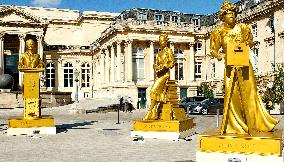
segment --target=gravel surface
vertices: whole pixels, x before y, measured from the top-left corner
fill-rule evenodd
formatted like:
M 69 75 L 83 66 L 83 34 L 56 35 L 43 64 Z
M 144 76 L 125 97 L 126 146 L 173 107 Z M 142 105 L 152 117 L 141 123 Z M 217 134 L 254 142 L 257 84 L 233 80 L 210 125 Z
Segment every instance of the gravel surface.
M 6 131 L 8 117 L 18 115 L 22 116 L 22 109 L 0 110 L 0 141 L 1 145 L 0 154 L 0 161 L 44 161 L 66 161 L 70 162 L 85 161 L 128 161 L 132 162 L 141 161 L 167 161 L 171 162 L 175 161 L 182 162 L 194 162 L 197 148 L 197 134 L 183 140 L 175 141 L 151 139 L 145 139 L 142 141 L 134 141 L 130 136 L 130 132 L 132 125 L 134 119 L 141 119 L 147 110 L 136 110 L 131 113 L 126 113 L 120 112 L 120 124 L 117 124 L 117 112 L 79 114 L 73 115 L 69 112 L 72 108 L 71 105 L 62 107 L 42 109 L 42 115 L 54 115 L 56 121 L 57 135 L 7 136 Z M 203 116 L 199 115 L 192 115 L 196 124 L 196 132 L 200 133 L 210 128 L 216 127 L 216 115 L 210 115 Z M 108 103 L 98 103 L 98 100 L 82 101 L 83 107 L 93 109 Z M 276 116 L 280 121 L 284 120 L 284 116 Z M 284 127 L 281 121 L 276 128 Z

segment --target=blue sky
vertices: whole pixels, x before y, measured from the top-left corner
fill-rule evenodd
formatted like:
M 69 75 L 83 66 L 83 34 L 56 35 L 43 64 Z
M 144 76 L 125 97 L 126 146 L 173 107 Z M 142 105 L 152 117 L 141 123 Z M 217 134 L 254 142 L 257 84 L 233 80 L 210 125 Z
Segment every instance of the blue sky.
M 70 9 L 78 10 L 83 11 L 96 11 L 113 12 L 117 12 L 119 13 L 126 9 L 133 8 L 148 8 L 164 10 L 177 11 L 188 13 L 201 14 L 211 14 L 218 11 L 221 5 L 224 0 L 0 0 L 0 4 L 8 5 L 31 6 L 52 7 Z M 238 0 L 232 0 L 230 2 L 234 3 Z

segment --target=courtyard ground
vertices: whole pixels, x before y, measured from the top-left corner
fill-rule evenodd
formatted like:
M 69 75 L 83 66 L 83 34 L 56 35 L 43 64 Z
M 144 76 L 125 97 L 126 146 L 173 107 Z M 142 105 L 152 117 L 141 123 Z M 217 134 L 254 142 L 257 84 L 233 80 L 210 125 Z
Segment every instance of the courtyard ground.
M 130 132 L 132 125 L 134 119 L 141 119 L 147 110 L 136 110 L 131 113 L 126 113 L 120 112 L 120 124 L 117 124 L 117 112 L 78 114 L 70 114 L 71 106 L 63 106 L 65 107 L 47 108 L 43 109 L 42 114 L 47 115 L 47 114 L 54 115 L 56 121 L 57 135 L 7 136 L 6 132 L 7 124 L 7 120 L 9 116 L 22 115 L 22 109 L 0 110 L 0 122 L 1 126 L 0 131 L 0 161 L 10 162 L 15 161 L 48 162 L 46 161 L 62 162 L 66 161 L 70 162 L 87 161 L 127 161 L 131 162 L 146 161 L 190 162 L 195 161 L 195 153 L 197 149 L 197 134 L 202 132 L 210 128 L 216 127 L 216 115 L 210 115 L 203 116 L 199 115 L 192 115 L 196 124 L 195 130 L 196 134 L 189 137 L 184 140 L 174 141 L 151 139 L 145 139 L 142 141 L 134 141 L 130 136 Z M 85 100 L 78 104 L 90 110 L 95 109 L 99 106 L 107 105 L 111 101 L 103 100 Z M 281 121 L 277 128 L 283 127 L 284 116 L 276 116 Z

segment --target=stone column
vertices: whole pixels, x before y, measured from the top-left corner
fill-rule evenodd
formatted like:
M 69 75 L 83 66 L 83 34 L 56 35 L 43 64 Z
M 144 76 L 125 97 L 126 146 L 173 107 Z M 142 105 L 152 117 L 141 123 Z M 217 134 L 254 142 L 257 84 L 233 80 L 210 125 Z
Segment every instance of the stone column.
M 127 48 L 127 56 L 126 61 L 127 67 L 126 65 L 127 71 L 127 73 L 126 78 L 127 82 L 132 82 L 133 76 L 133 72 L 132 57 L 132 42 L 134 41 L 130 40 L 126 43 L 128 43 Z
M 175 80 L 175 68 L 174 66 L 171 70 L 170 68 L 170 80 Z M 175 51 L 174 44 L 173 42 L 172 42 L 170 42 L 170 48 L 172 51 L 174 55 L 174 49 Z
M 0 33 L 0 75 L 3 74 L 4 74 L 4 37 L 5 33 Z
M 190 42 L 189 45 L 190 50 L 189 55 L 189 73 L 190 73 L 189 77 L 189 81 L 191 82 L 195 80 L 195 57 L 194 44 L 195 44 L 194 42 Z
M 108 84 L 110 80 L 110 71 L 109 56 L 109 50 L 107 47 L 105 50 L 105 83 Z
M 150 41 L 150 53 L 149 57 L 151 58 L 149 58 L 150 62 L 149 60 L 150 66 L 149 65 L 150 68 L 150 81 L 153 81 L 154 79 L 154 71 L 153 67 L 154 63 L 154 42 L 152 41 Z
M 116 69 L 116 79 L 119 83 L 121 80 L 121 42 L 117 42 L 116 46 L 117 44 L 117 60 L 116 65 L 117 63 L 116 67 L 117 71 Z
M 18 35 L 20 43 L 19 52 L 19 60 L 20 60 L 22 53 L 26 52 L 25 51 L 25 39 L 26 35 L 24 34 L 20 34 Z M 23 78 L 23 73 L 21 72 L 19 72 L 19 85 L 22 86 Z
M 111 45 L 111 64 L 110 71 L 111 69 L 110 80 L 112 82 L 114 82 L 115 78 L 115 58 L 114 47 L 115 46 Z
M 37 40 L 37 44 L 38 42 L 37 46 L 38 48 L 37 52 L 40 56 L 40 57 L 43 61 L 44 57 L 43 59 L 43 46 L 42 42 L 43 38 L 43 35 L 38 35 L 36 36 Z
M 105 83 L 105 67 L 104 63 L 105 59 L 105 53 L 104 55 L 103 51 L 101 51 L 100 56 L 100 83 L 103 84 Z

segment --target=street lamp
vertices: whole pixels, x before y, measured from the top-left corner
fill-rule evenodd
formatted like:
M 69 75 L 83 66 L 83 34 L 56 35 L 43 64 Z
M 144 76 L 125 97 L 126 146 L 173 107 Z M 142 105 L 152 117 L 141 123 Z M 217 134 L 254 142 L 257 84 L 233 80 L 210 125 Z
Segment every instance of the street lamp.
M 75 99 L 76 104 L 77 103 L 79 102 L 78 97 L 78 83 L 79 79 L 78 79 L 80 72 L 76 69 L 75 69 L 74 73 L 76 85 Z

